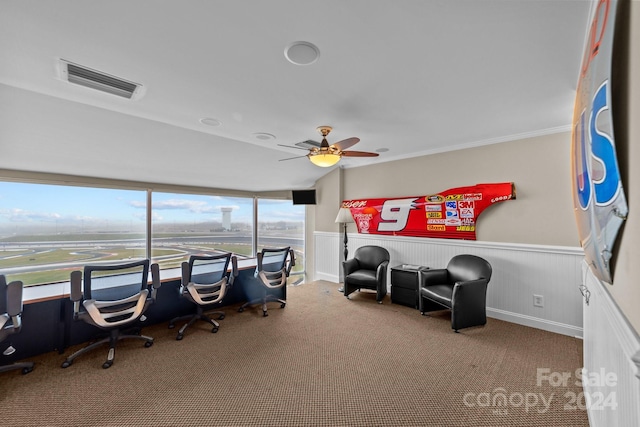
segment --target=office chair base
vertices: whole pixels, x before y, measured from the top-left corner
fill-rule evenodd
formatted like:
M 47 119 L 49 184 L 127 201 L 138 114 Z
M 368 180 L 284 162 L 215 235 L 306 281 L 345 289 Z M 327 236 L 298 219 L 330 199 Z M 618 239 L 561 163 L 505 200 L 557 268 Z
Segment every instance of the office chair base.
M 24 375 L 30 373 L 34 368 L 34 362 L 18 362 L 20 363 L 15 363 L 13 364 L 0 366 L 0 373 L 9 371 L 21 369 L 22 374 Z
M 110 344 L 107 360 L 103 363 L 102 367 L 105 369 L 109 368 L 113 363 L 115 356 L 115 348 L 116 342 L 125 339 L 140 339 L 145 340 L 145 348 L 152 346 L 154 341 L 152 337 L 141 335 L 121 335 L 112 333 L 118 331 L 112 331 L 111 336 L 95 342 L 77 351 L 71 355 L 62 363 L 61 367 L 66 368 L 70 366 L 77 357 L 94 349 L 106 343 Z
M 187 328 L 195 323 L 196 321 L 201 320 L 210 324 L 214 327 L 211 330 L 212 333 L 217 333 L 219 329 L 220 324 L 206 315 L 200 310 L 197 311 L 199 312 L 194 315 L 187 315 L 178 317 L 171 320 L 168 327 L 171 329 L 175 328 L 175 323 L 182 320 L 189 319 L 189 322 L 182 326 L 178 332 L 175 340 L 182 340 L 184 336 L 184 333 Z M 225 313 L 218 311 L 209 314 L 218 314 L 218 320 L 221 320 L 225 318 Z
M 244 312 L 245 308 L 251 305 L 255 305 L 260 304 L 262 305 L 263 317 L 268 316 L 267 305 L 268 302 L 279 302 L 281 309 L 285 308 L 286 304 L 286 300 L 285 300 L 269 295 L 269 296 L 247 302 L 242 305 L 238 310 L 238 312 Z

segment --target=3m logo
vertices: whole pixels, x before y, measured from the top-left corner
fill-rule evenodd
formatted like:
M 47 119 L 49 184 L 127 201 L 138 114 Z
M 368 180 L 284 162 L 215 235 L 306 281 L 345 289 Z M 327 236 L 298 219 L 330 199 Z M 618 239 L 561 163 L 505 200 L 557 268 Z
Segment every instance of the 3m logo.
M 458 204 L 459 209 L 473 209 L 474 207 L 474 201 L 470 200 L 461 200 L 463 201 L 459 201 Z
M 430 231 L 446 231 L 446 226 L 444 225 L 427 225 L 427 230 Z

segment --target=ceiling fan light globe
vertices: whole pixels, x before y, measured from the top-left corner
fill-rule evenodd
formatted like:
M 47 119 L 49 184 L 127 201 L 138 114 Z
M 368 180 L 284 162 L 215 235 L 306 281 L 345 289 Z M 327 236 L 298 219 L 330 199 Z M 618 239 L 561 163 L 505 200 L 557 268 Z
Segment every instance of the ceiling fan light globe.
M 312 163 L 317 166 L 322 167 L 330 167 L 336 164 L 340 160 L 341 156 L 337 154 L 327 153 L 322 153 L 320 154 L 310 155 L 309 158 Z

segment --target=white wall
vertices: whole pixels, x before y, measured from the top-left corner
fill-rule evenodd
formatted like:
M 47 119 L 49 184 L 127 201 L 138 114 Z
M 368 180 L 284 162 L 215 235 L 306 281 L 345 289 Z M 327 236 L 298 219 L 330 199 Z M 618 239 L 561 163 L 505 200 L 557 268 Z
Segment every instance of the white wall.
M 487 292 L 487 316 L 571 336 L 582 337 L 582 299 L 579 289 L 582 280 L 580 267 L 583 257 L 582 249 L 567 247 L 517 244 L 372 235 L 349 234 L 348 252 L 352 255 L 356 248 L 369 244 L 382 246 L 388 249 L 391 257 L 390 266 L 402 264 L 414 264 L 444 269 L 452 256 L 463 253 L 469 253 L 483 257 L 492 265 L 493 273 Z M 314 245 L 316 273 L 315 278 L 337 282 L 342 258 L 342 235 L 338 233 L 315 232 Z M 533 307 L 533 294 L 544 296 L 544 307 Z

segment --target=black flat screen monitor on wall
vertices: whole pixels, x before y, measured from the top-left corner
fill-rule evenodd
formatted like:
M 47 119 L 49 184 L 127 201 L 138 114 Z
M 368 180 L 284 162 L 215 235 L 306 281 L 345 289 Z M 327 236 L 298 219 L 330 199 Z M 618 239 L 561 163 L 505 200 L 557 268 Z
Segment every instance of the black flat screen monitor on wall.
M 294 205 L 316 205 L 316 192 L 314 188 L 310 190 L 292 190 L 292 200 Z

